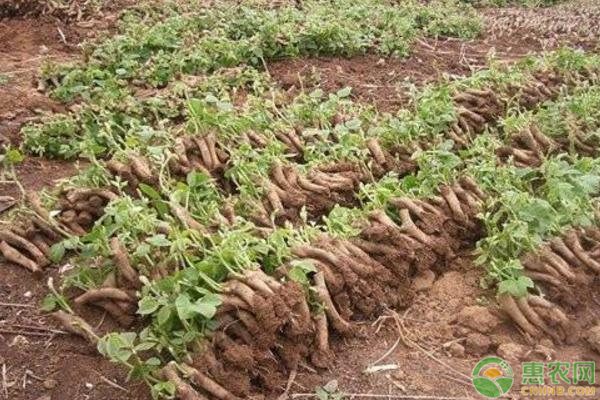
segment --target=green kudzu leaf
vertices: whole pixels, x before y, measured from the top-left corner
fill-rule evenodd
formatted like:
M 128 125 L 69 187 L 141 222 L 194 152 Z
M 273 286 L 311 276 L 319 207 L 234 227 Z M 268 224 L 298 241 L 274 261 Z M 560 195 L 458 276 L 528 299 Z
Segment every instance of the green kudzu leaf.
M 137 257 L 144 257 L 150 254 L 151 247 L 147 244 L 145 243 L 141 243 L 143 244 L 139 244 L 135 250 L 134 255 Z
M 307 260 L 299 261 L 300 260 L 295 260 L 291 262 L 292 267 L 288 273 L 288 277 L 292 280 L 301 284 L 305 285 L 309 284 L 308 274 L 318 271 L 313 264 L 313 263 Z
M 145 351 L 152 349 L 155 345 L 155 343 L 149 342 L 142 342 L 134 347 L 134 349 L 136 352 L 140 352 Z
M 337 91 L 336 96 L 340 98 L 348 97 L 351 93 L 352 89 L 351 87 L 346 87 Z
M 156 299 L 152 297 L 144 297 L 139 301 L 138 306 L 138 314 L 143 315 L 148 315 L 153 313 L 158 309 L 160 305 Z
M 160 325 L 165 325 L 169 320 L 171 316 L 172 308 L 171 306 L 163 306 L 159 311 L 157 314 L 157 323 Z
M 147 365 L 153 366 L 157 366 L 161 365 L 161 361 L 159 358 L 155 357 L 152 357 L 148 359 L 145 361 L 146 366 Z
M 58 242 L 51 246 L 49 258 L 53 263 L 57 263 L 61 261 L 65 254 L 66 249 L 65 248 L 64 244 L 62 242 Z
M 180 319 L 184 320 L 188 320 L 200 315 L 210 320 L 215 315 L 217 308 L 221 303 L 221 300 L 219 296 L 210 294 L 205 296 L 202 298 L 192 302 L 187 294 L 180 294 L 176 300 L 175 305 Z
M 215 315 L 217 310 L 217 306 L 213 303 L 209 302 L 204 302 L 203 300 L 205 299 L 199 299 L 195 304 L 194 310 L 201 315 L 208 319 L 211 319 Z
M 171 245 L 171 241 L 170 241 L 166 238 L 164 234 L 158 234 L 146 239 L 147 242 L 156 247 L 168 247 Z
M 193 318 L 196 313 L 193 305 L 190 300 L 189 296 L 186 294 L 180 294 L 177 298 L 175 302 L 175 307 L 177 311 L 179 318 L 184 321 Z
M 111 359 L 115 361 L 123 362 L 127 362 L 132 355 L 132 351 L 126 348 L 126 343 L 124 339 L 120 334 L 116 333 L 112 333 L 103 338 L 105 341 L 104 345 L 98 350 L 103 350 L 107 356 Z
M 153 200 L 161 200 L 162 198 L 159 192 L 158 193 L 155 189 L 148 185 L 143 183 L 140 183 L 138 187 L 142 192 L 144 194 Z
M 126 347 L 133 347 L 134 342 L 137 337 L 137 333 L 135 332 L 122 332 L 121 334 L 120 332 L 120 337 Z
M 523 276 L 519 276 L 518 278 L 505 280 L 499 283 L 498 288 L 498 292 L 501 294 L 507 293 L 513 296 L 520 297 L 527 295 L 529 288 L 533 288 L 534 284 L 530 277 Z
M 41 309 L 46 312 L 50 312 L 56 309 L 57 305 L 58 305 L 57 300 L 54 295 L 50 294 L 49 294 L 42 300 Z
M 216 307 L 222 304 L 222 299 L 220 295 L 212 293 L 208 293 L 202 298 L 202 302 L 206 304 L 210 304 L 215 306 Z
M 176 387 L 173 383 L 169 382 L 160 382 L 152 385 L 152 396 L 154 399 L 163 398 L 161 397 L 171 398 L 175 395 Z
M 211 179 L 208 175 L 194 171 L 188 174 L 186 178 L 187 185 L 191 188 L 202 187 L 203 185 L 207 185 L 211 180 Z
M 355 118 L 344 123 L 344 126 L 349 130 L 354 131 L 359 130 L 361 126 L 361 122 L 359 119 Z

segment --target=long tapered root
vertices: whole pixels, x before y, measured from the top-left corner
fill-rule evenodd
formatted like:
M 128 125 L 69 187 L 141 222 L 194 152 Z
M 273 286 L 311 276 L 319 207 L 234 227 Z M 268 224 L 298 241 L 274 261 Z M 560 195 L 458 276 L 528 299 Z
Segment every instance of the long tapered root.
M 10 245 L 4 241 L 0 241 L 0 252 L 6 260 L 20 266 L 25 268 L 37 275 L 41 275 L 42 270 L 38 264 L 21 253 L 15 248 Z
M 72 333 L 82 337 L 87 340 L 91 344 L 96 345 L 99 339 L 93 328 L 83 319 L 77 316 L 67 313 L 63 311 L 57 311 L 51 314 L 53 318 L 59 322 L 64 329 Z

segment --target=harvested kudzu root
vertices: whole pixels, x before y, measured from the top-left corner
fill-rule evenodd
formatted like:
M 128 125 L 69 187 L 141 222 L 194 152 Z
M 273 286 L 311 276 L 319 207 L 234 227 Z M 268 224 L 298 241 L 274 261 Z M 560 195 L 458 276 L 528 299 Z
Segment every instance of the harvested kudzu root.
M 574 322 L 569 320 L 565 313 L 556 305 L 540 296 L 536 296 L 528 294 L 520 297 L 514 297 L 508 294 L 503 294 L 498 297 L 498 301 L 502 310 L 507 313 L 510 317 L 526 334 L 535 339 L 541 338 L 544 334 L 550 337 L 557 343 L 562 343 L 568 339 L 571 340 L 578 335 L 579 330 Z
M 542 289 L 547 290 L 546 297 L 528 295 L 524 297 L 515 299 L 508 295 L 500 296 L 499 301 L 502 308 L 521 328 L 527 334 L 535 338 L 546 335 L 558 342 L 575 339 L 579 330 L 575 322 L 570 320 L 565 313 L 557 304 L 563 305 L 574 308 L 581 304 L 581 297 L 585 298 L 593 289 L 594 276 L 600 275 L 600 264 L 593 254 L 598 251 L 600 243 L 600 236 L 596 227 L 589 227 L 585 229 L 569 229 L 564 235 L 555 238 L 535 252 L 526 255 L 521 261 L 526 274 Z
M 86 292 L 75 299 L 75 303 L 82 305 L 93 303 L 103 300 L 107 300 L 119 302 L 132 302 L 136 299 L 125 291 L 121 289 L 110 287 L 102 287 L 104 288 L 90 289 L 86 291 Z
M 97 188 L 79 188 L 66 190 L 62 195 L 58 202 L 58 207 L 61 211 L 57 218 L 58 222 L 65 227 L 67 231 L 75 235 L 80 236 L 85 235 L 92 226 L 94 222 L 104 214 L 104 207 L 111 201 L 118 199 L 118 195 L 107 189 Z
M 114 176 L 118 176 L 126 182 L 127 182 L 127 186 L 125 190 L 129 195 L 136 196 L 138 187 L 140 182 L 133 172 L 131 166 L 123 163 L 114 159 L 112 159 L 105 164 L 107 168 Z
M 8 210 L 13 207 L 17 204 L 17 201 L 14 197 L 10 196 L 0 196 L 0 213 L 1 215 L 4 211 Z M 0 143 L 0 148 L 2 145 L 0 141 Z
M 11 246 L 5 241 L 0 241 L 0 251 L 5 259 L 8 261 L 23 267 L 27 269 L 37 275 L 41 275 L 42 270 L 38 264 L 34 261 L 28 258 L 21 253 L 15 248 Z
M 142 183 L 156 187 L 158 184 L 158 179 L 153 172 L 148 161 L 145 157 L 132 153 L 128 153 L 126 156 L 126 162 L 121 162 L 114 158 L 106 163 L 107 169 L 114 175 L 119 177 L 127 183 L 125 190 L 128 194 L 137 197 L 138 193 L 137 190 L 140 183 Z
M 579 232 L 571 231 L 566 234 L 564 239 L 565 243 L 576 257 L 580 261 L 587 267 L 596 274 L 600 274 L 600 262 L 596 261 L 583 247 L 581 238 L 584 232 Z
M 27 239 L 14 233 L 9 230 L 5 231 L 0 231 L 0 240 L 10 246 L 3 246 L 3 248 L 7 249 L 12 246 L 13 249 L 18 251 L 26 251 L 28 258 L 31 257 L 39 268 L 45 268 L 50 262 L 44 253 L 33 243 Z M 11 249 L 10 252 L 14 254 Z
M 379 178 L 390 172 L 396 172 L 399 176 L 403 176 L 416 170 L 417 166 L 415 162 L 411 158 L 412 152 L 405 148 L 397 147 L 392 147 L 388 149 L 384 149 L 380 144 L 378 138 L 370 138 L 366 144 L 374 162 L 371 166 L 371 173 L 373 178 Z M 363 180 L 372 178 L 368 174 L 364 174 Z
M 493 91 L 489 89 L 481 90 L 470 88 L 461 93 L 456 93 L 453 98 L 457 108 L 456 122 L 451 127 L 448 136 L 455 141 L 459 148 L 465 148 L 473 138 L 472 134 L 477 134 L 483 131 L 486 124 L 494 122 L 500 117 L 505 107 Z
M 171 172 L 177 175 L 184 176 L 195 170 L 203 173 L 214 178 L 220 179 L 229 158 L 228 154 L 223 150 L 217 140 L 217 135 L 212 132 L 202 136 L 187 136 L 177 138 L 175 142 L 175 156 L 169 160 L 169 165 Z
M 323 304 L 325 308 L 325 313 L 327 317 L 327 321 L 331 323 L 332 327 L 339 333 L 347 333 L 351 331 L 351 325 L 340 316 L 332 300 L 326 285 L 323 273 L 319 272 L 314 275 L 315 286 L 319 299 Z
M 110 241 L 111 254 L 114 262 L 120 274 L 127 282 L 130 285 L 134 288 L 139 288 L 140 286 L 139 276 L 136 270 L 130 264 L 126 249 L 123 245 L 118 238 L 114 237 Z
M 240 398 L 234 395 L 226 389 L 220 385 L 212 379 L 196 369 L 186 364 L 182 364 L 181 367 L 182 371 L 187 375 L 193 384 L 205 390 L 206 392 L 220 400 L 240 400 Z
M 506 162 L 511 157 L 515 165 L 519 167 L 535 167 L 540 166 L 544 158 L 559 151 L 566 152 L 573 151 L 580 155 L 593 157 L 598 154 L 597 148 L 599 144 L 586 137 L 580 132 L 574 132 L 567 136 L 558 138 L 554 140 L 544 135 L 534 123 L 511 137 L 511 144 L 508 146 L 504 146 L 497 150 L 497 154 L 501 160 Z
M 566 232 L 563 236 L 552 239 L 549 244 L 543 246 L 537 251 L 524 257 L 522 262 L 525 268 L 526 274 L 534 279 L 551 283 L 558 289 L 568 289 L 569 284 L 583 284 L 590 279 L 585 278 L 589 274 L 600 274 L 600 263 L 594 259 L 590 253 L 596 249 L 597 241 L 586 235 L 586 231 L 573 229 Z M 565 279 L 567 284 L 555 284 Z M 588 250 L 583 247 L 585 242 Z
M 89 325 L 86 321 L 79 317 L 62 311 L 57 311 L 51 314 L 61 325 L 64 329 L 72 333 L 82 337 L 87 340 L 91 344 L 96 345 L 99 339 L 93 328 Z
M 185 228 L 195 230 L 201 234 L 205 234 L 207 232 L 205 227 L 194 219 L 191 215 L 188 210 L 173 201 L 168 204 L 172 213 L 179 221 Z
M 600 237 L 593 233 L 598 228 L 592 227 L 584 229 L 570 229 L 561 236 L 555 238 L 535 251 L 524 256 L 521 260 L 525 274 L 535 282 L 545 293 L 548 298 L 562 305 L 573 309 L 581 305 L 587 295 L 593 290 L 594 277 L 600 275 L 600 264 L 596 259 L 598 255 L 596 253 L 600 247 Z
M 270 172 L 270 181 L 262 186 L 267 186 L 266 195 L 254 213 L 250 218 L 261 226 L 266 227 L 272 227 L 271 216 L 275 219 L 276 226 L 289 221 L 295 223 L 302 222 L 301 214 L 305 208 L 311 220 L 315 220 L 331 210 L 336 204 L 349 205 L 354 202 L 354 195 L 363 177 L 356 167 L 346 166 L 337 170 L 325 170 L 318 168 L 312 170 L 304 176 L 300 175 L 294 166 L 290 165 L 283 166 L 279 163 L 274 163 Z
M 137 299 L 135 290 L 140 288 L 139 274 L 131 265 L 126 250 L 117 237 L 110 240 L 110 246 L 114 263 L 116 267 L 116 271 L 109 273 L 101 287 L 89 289 L 75 299 L 75 304 L 86 305 L 94 305 L 102 308 L 106 311 L 122 326 L 128 327 L 132 324 L 134 320 L 133 316 L 137 309 L 136 305 Z
M 182 400 L 208 400 L 208 397 L 201 395 L 191 386 L 184 381 L 180 376 L 177 370 L 177 365 L 175 362 L 171 362 L 162 369 L 160 374 L 162 378 L 172 383 L 175 387 L 177 397 Z
M 9 261 L 26 268 L 39 276 L 44 268 L 50 264 L 50 249 L 53 244 L 59 241 L 63 237 L 64 229 L 51 223 L 49 213 L 41 204 L 39 197 L 33 193 L 26 194 L 27 201 L 32 207 L 34 213 L 27 214 L 18 219 L 13 221 L 12 225 L 6 230 L 0 231 L 0 253 Z

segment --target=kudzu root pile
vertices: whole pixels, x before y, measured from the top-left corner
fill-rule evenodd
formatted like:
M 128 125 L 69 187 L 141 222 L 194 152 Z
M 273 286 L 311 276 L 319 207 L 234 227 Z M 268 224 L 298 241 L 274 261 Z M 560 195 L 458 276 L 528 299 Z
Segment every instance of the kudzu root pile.
M 503 146 L 497 150 L 497 154 L 502 161 L 507 161 L 510 157 L 516 167 L 538 167 L 548 155 L 573 150 L 578 154 L 583 156 L 594 157 L 598 155 L 598 145 L 597 140 L 594 136 L 587 137 L 585 133 L 580 131 L 571 131 L 568 136 L 555 138 L 551 138 L 543 134 L 535 124 L 532 124 L 511 137 L 511 142 L 509 146 Z
M 79 305 L 93 305 L 101 308 L 105 310 L 121 325 L 128 328 L 133 322 L 135 313 L 137 309 L 137 299 L 136 292 L 141 286 L 138 271 L 131 266 L 126 249 L 117 237 L 110 239 L 110 246 L 113 262 L 116 267 L 114 271 L 110 272 L 100 287 L 89 289 L 82 294 L 75 298 L 75 303 Z
M 50 264 L 49 258 L 50 254 L 50 246 L 54 243 L 59 240 L 60 236 L 53 227 L 37 216 L 30 220 L 22 223 L 16 223 L 7 229 L 0 231 L 0 252 L 6 260 L 25 268 L 32 272 L 36 275 L 40 276 L 43 269 Z
M 356 203 L 355 195 L 361 183 L 367 182 L 382 176 L 386 173 L 393 171 L 403 176 L 416 169 L 416 164 L 411 160 L 408 152 L 399 149 L 393 152 L 383 149 L 374 137 L 366 143 L 372 157 L 371 167 L 367 170 L 354 163 L 349 162 L 333 163 L 314 168 L 304 175 L 293 165 L 289 164 L 284 166 L 278 163 L 273 164 L 270 171 L 270 181 L 266 183 L 267 193 L 265 197 L 257 206 L 257 210 L 251 216 L 252 221 L 262 227 L 271 227 L 282 224 L 286 221 L 301 222 L 301 212 L 305 207 L 310 220 L 316 220 L 328 212 L 336 205 L 351 206 Z M 275 216 L 274 225 L 271 220 L 271 216 Z
M 443 269 L 461 248 L 472 243 L 472 238 L 481 232 L 476 216 L 485 197 L 470 179 L 462 179 L 454 184 L 441 188 L 439 196 L 426 200 L 399 198 L 391 201 L 394 218 L 382 212 L 374 212 L 359 236 L 348 240 L 336 239 L 324 235 L 311 244 L 293 247 L 294 261 L 310 261 L 315 268 L 308 276 L 312 290 L 308 291 L 297 283 L 286 279 L 287 272 L 295 263 L 291 261 L 277 269 L 273 277 L 255 269 L 231 278 L 224 284 L 222 302 L 217 311 L 218 327 L 207 340 L 196 342 L 191 349 L 193 355 L 180 364 L 171 363 L 162 370 L 162 377 L 175 384 L 180 399 L 239 399 L 258 394 L 263 390 L 277 390 L 276 384 L 296 370 L 301 363 L 308 362 L 319 368 L 327 367 L 332 354 L 329 345 L 331 335 L 351 335 L 357 332 L 356 321 L 377 316 L 386 307 L 406 307 L 413 301 L 412 278 L 421 271 L 433 268 Z
M 80 0 L 65 0 L 59 1 L 37 0 L 0 0 L 0 19 L 5 18 L 19 17 L 43 14 L 44 15 L 52 15 L 56 17 L 80 20 L 86 15 L 97 12 L 98 7 L 91 2 Z
M 33 193 L 27 193 L 27 202 L 33 213 L 15 222 L 7 229 L 0 231 L 0 252 L 5 259 L 29 270 L 39 276 L 45 267 L 49 265 L 50 250 L 51 246 L 61 240 L 64 236 L 69 234 L 78 236 L 86 234 L 98 218 L 103 215 L 105 205 L 111 200 L 115 199 L 118 195 L 106 189 L 94 188 L 66 189 L 60 196 L 57 206 L 60 211 L 54 221 L 50 217 L 49 211 L 43 207 L 39 198 Z
M 474 136 L 482 132 L 487 124 L 494 122 L 502 113 L 504 109 L 504 105 L 493 90 L 489 89 L 477 89 L 469 88 L 462 92 L 458 93 L 453 96 L 453 100 L 456 106 L 456 122 L 453 124 L 448 132 L 448 137 L 454 140 L 458 147 L 467 147 L 469 142 L 474 139 Z
M 100 218 L 104 213 L 104 208 L 109 202 L 118 198 L 118 195 L 108 189 L 100 188 L 75 188 L 65 190 L 60 196 L 57 205 L 60 212 L 56 218 L 70 233 L 79 236 L 86 234 L 92 227 L 96 220 Z
M 350 205 L 354 200 L 354 196 L 362 179 L 362 172 L 353 164 L 349 163 L 339 164 L 312 170 L 305 176 L 297 171 L 297 167 L 291 164 L 283 166 L 279 163 L 275 163 L 272 167 L 270 173 L 270 180 L 267 184 L 267 193 L 250 218 L 259 226 L 266 227 L 274 227 L 270 217 L 275 216 L 275 225 L 288 221 L 297 222 L 301 221 L 300 213 L 305 206 L 310 219 L 316 219 L 330 210 L 337 204 Z
M 570 319 L 564 310 L 574 310 L 586 301 L 585 297 L 593 296 L 594 288 L 600 275 L 600 228 L 593 226 L 584 228 L 570 229 L 561 236 L 555 238 L 535 252 L 527 255 L 522 259 L 525 274 L 533 280 L 544 296 L 530 294 L 517 298 L 507 295 L 502 295 L 499 300 L 501 307 L 525 333 L 532 338 L 549 337 L 558 343 L 575 341 L 582 330 L 577 321 Z
M 179 176 L 185 176 L 193 171 L 199 171 L 218 180 L 222 180 L 222 175 L 229 157 L 227 153 L 218 142 L 215 133 L 211 132 L 203 135 L 178 137 L 175 141 L 175 156 L 169 160 L 169 166 L 172 173 Z
M 535 167 L 540 166 L 547 155 L 555 153 L 557 149 L 562 148 L 558 143 L 541 132 L 536 124 L 531 124 L 511 137 L 511 142 L 509 146 L 503 146 L 497 150 L 497 154 L 500 159 L 505 162 L 511 157 L 515 166 L 520 167 Z
M 491 37 L 504 39 L 514 37 L 515 32 L 526 40 L 534 40 L 539 41 L 547 48 L 557 47 L 567 41 L 573 43 L 583 43 L 588 42 L 593 43 L 600 34 L 600 27 L 597 22 L 600 18 L 600 7 L 594 2 L 564 2 L 563 4 L 551 7 L 525 9 L 519 8 L 496 8 L 485 13 L 485 26 Z
M 111 159 L 106 163 L 106 167 L 114 176 L 118 176 L 126 183 L 125 192 L 132 196 L 137 197 L 139 184 L 142 183 L 155 187 L 158 185 L 158 180 L 157 176 L 151 168 L 150 164 L 145 157 L 131 153 L 126 155 L 126 160 L 122 162 L 115 158 Z
M 523 84 L 510 84 L 506 90 L 496 88 L 474 89 L 470 88 L 454 94 L 453 98 L 456 108 L 456 121 L 447 133 L 448 138 L 453 139 L 457 148 L 466 148 L 476 135 L 482 132 L 488 124 L 495 123 L 500 116 L 505 112 L 509 102 L 516 98 L 522 108 L 532 109 L 546 101 L 555 99 L 563 90 L 583 85 L 583 81 L 596 82 L 600 79 L 597 71 L 582 69 L 582 71 L 561 72 L 552 70 L 544 71 L 536 71 L 533 75 L 533 79 Z M 531 148 L 524 152 L 516 150 L 520 157 L 527 159 L 534 157 L 530 154 Z M 575 139 L 575 143 L 582 143 L 581 148 L 589 151 L 589 145 L 585 144 L 585 140 Z M 499 97 L 498 92 L 505 92 L 503 97 Z M 504 154 L 508 151 L 504 149 Z

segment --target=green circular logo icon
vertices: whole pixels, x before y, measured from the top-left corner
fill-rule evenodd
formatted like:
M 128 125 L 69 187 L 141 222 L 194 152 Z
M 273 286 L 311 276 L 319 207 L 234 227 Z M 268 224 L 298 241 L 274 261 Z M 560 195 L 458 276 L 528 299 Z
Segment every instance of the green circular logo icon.
M 475 367 L 472 374 L 472 381 L 475 388 L 479 394 L 488 398 L 498 398 L 508 392 L 512 386 L 514 381 L 514 374 L 512 369 L 506 361 L 496 357 L 488 357 L 479 362 Z

